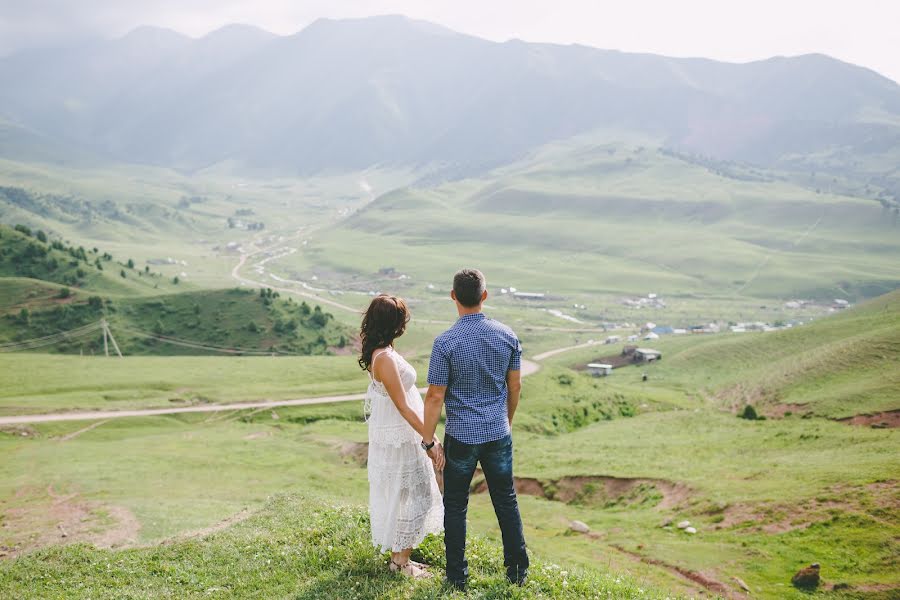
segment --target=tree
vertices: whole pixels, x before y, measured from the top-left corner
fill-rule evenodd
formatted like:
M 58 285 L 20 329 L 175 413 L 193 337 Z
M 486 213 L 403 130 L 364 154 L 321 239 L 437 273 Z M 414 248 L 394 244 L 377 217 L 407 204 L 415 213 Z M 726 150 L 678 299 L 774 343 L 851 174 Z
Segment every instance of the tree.
M 127 267 L 130 269 L 134 269 L 135 264 L 133 259 L 129 258 L 127 262 Z
M 172 281 L 174 285 L 178 285 L 180 281 L 179 277 L 177 276 L 175 276 Z
M 64 287 L 59 290 L 59 291 L 57 295 L 58 298 L 63 299 L 69 298 L 71 296 L 71 292 L 69 288 L 68 287 Z
M 36 231 L 36 237 L 40 242 L 45 243 L 47 242 L 47 237 L 45 233 L 41 230 Z
M 30 322 L 30 314 L 28 308 L 22 308 L 19 314 L 19 321 L 24 325 L 28 325 Z
M 126 278 L 126 273 L 124 269 L 121 269 L 120 271 L 120 275 L 122 278 Z

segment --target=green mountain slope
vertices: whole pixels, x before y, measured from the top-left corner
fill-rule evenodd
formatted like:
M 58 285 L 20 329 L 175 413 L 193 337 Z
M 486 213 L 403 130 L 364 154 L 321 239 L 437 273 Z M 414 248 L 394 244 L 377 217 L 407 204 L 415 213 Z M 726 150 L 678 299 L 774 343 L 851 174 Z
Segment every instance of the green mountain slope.
M 411 281 L 389 283 L 402 289 L 418 282 L 440 281 L 463 264 L 477 264 L 490 275 L 493 285 L 562 296 L 595 295 L 642 295 L 651 291 L 686 300 L 707 300 L 721 307 L 735 301 L 804 298 L 830 302 L 833 298 L 861 299 L 892 291 L 900 282 L 898 225 L 885 218 L 884 208 L 874 196 L 824 191 L 784 180 L 780 173 L 733 164 L 705 165 L 658 148 L 638 144 L 582 141 L 546 147 L 542 152 L 480 177 L 423 187 L 410 187 L 383 196 L 332 229 L 318 234 L 307 248 L 284 261 L 299 271 L 349 272 L 371 278 L 380 267 L 389 266 L 412 277 Z M 356 250 L 360 247 L 378 248 L 379 264 Z M 350 276 L 334 287 L 354 284 Z M 583 300 L 596 306 L 596 297 Z
M 44 306 L 28 308 L 28 302 L 11 303 L 8 299 L 6 313 L 0 320 L 0 339 L 9 344 L 53 335 L 87 326 L 107 317 L 120 350 L 127 355 L 164 355 L 280 353 L 285 354 L 326 354 L 332 349 L 343 349 L 352 337 L 347 327 L 336 323 L 331 314 L 322 311 L 320 307 L 280 299 L 276 292 L 236 289 L 196 291 L 144 297 L 106 298 L 81 294 L 63 299 L 55 296 L 52 308 Z M 98 330 L 86 335 L 61 341 L 48 347 L 41 346 L 40 351 L 92 354 L 103 353 L 102 335 Z M 20 280 L 13 285 L 24 290 L 32 290 L 36 287 Z M 0 278 L 0 289 L 5 281 Z
M 159 293 L 172 287 L 171 283 L 149 269 L 139 270 L 132 260 L 117 261 L 112 255 L 97 248 L 88 249 L 51 238 L 41 230 L 33 230 L 24 226 L 12 226 L 0 224 L 0 277 L 15 277 L 36 279 L 96 293 L 119 295 L 129 295 L 147 293 Z
M 708 388 L 722 401 L 736 409 L 750 403 L 763 411 L 779 414 L 785 410 L 835 418 L 900 409 L 900 291 L 896 291 L 830 317 L 799 327 L 772 333 L 723 336 L 667 357 L 665 368 L 670 373 L 700 365 L 701 372 L 709 374 Z

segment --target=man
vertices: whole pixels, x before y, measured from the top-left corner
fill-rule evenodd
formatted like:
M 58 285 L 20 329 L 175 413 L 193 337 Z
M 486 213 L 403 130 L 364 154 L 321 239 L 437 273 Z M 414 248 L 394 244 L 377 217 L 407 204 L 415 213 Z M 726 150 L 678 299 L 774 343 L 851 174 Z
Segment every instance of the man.
M 451 328 L 436 338 L 430 360 L 424 416 L 425 438 L 431 441 L 444 403 L 447 411 L 444 451 L 444 516 L 447 584 L 464 590 L 469 576 L 465 557 L 466 521 L 469 490 L 476 465 L 480 461 L 502 535 L 506 571 L 509 582 L 522 585 L 525 581 L 529 564 L 513 478 L 511 425 L 519 400 L 521 385 L 520 369 L 521 347 L 515 334 L 506 326 L 485 316 L 481 309 L 488 295 L 484 275 L 476 269 L 463 269 L 454 275 L 452 296 L 460 317 Z

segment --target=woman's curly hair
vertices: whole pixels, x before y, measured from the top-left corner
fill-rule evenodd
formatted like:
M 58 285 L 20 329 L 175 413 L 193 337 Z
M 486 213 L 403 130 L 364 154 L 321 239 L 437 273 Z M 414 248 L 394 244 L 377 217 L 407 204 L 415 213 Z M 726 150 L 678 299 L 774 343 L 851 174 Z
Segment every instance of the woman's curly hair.
M 381 294 L 373 298 L 362 319 L 360 337 L 362 349 L 358 363 L 362 369 L 369 370 L 373 354 L 376 349 L 391 345 L 395 339 L 403 334 L 410 319 L 410 313 L 405 303 L 401 298 L 385 294 Z

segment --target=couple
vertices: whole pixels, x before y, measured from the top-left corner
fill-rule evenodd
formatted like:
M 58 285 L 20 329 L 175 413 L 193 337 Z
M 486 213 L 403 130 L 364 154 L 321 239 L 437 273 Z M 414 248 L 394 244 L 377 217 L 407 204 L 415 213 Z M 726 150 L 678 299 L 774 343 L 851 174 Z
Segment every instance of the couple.
M 429 534 L 445 530 L 446 582 L 459 590 L 466 587 L 469 572 L 465 557 L 466 519 L 470 486 L 477 463 L 481 464 L 502 534 L 507 579 L 512 583 L 523 585 L 529 565 L 513 479 L 511 424 L 519 400 L 521 344 L 511 329 L 483 315 L 482 306 L 487 296 L 485 278 L 479 270 L 465 268 L 454 275 L 452 296 L 460 317 L 453 326 L 434 340 L 427 378 L 429 386 L 424 402 L 416 387 L 416 370 L 392 348 L 394 340 L 403 334 L 411 316 L 402 298 L 385 295 L 375 296 L 366 312 L 361 327 L 362 352 L 359 363 L 372 377 L 366 397 L 369 432 L 368 466 L 370 489 L 370 512 L 373 543 L 383 551 L 391 550 L 390 570 L 414 577 L 430 577 L 425 565 L 410 560 L 411 551 Z M 434 434 L 444 404 L 447 411 L 444 445 L 438 441 Z M 443 472 L 444 494 L 442 502 L 434 471 Z

